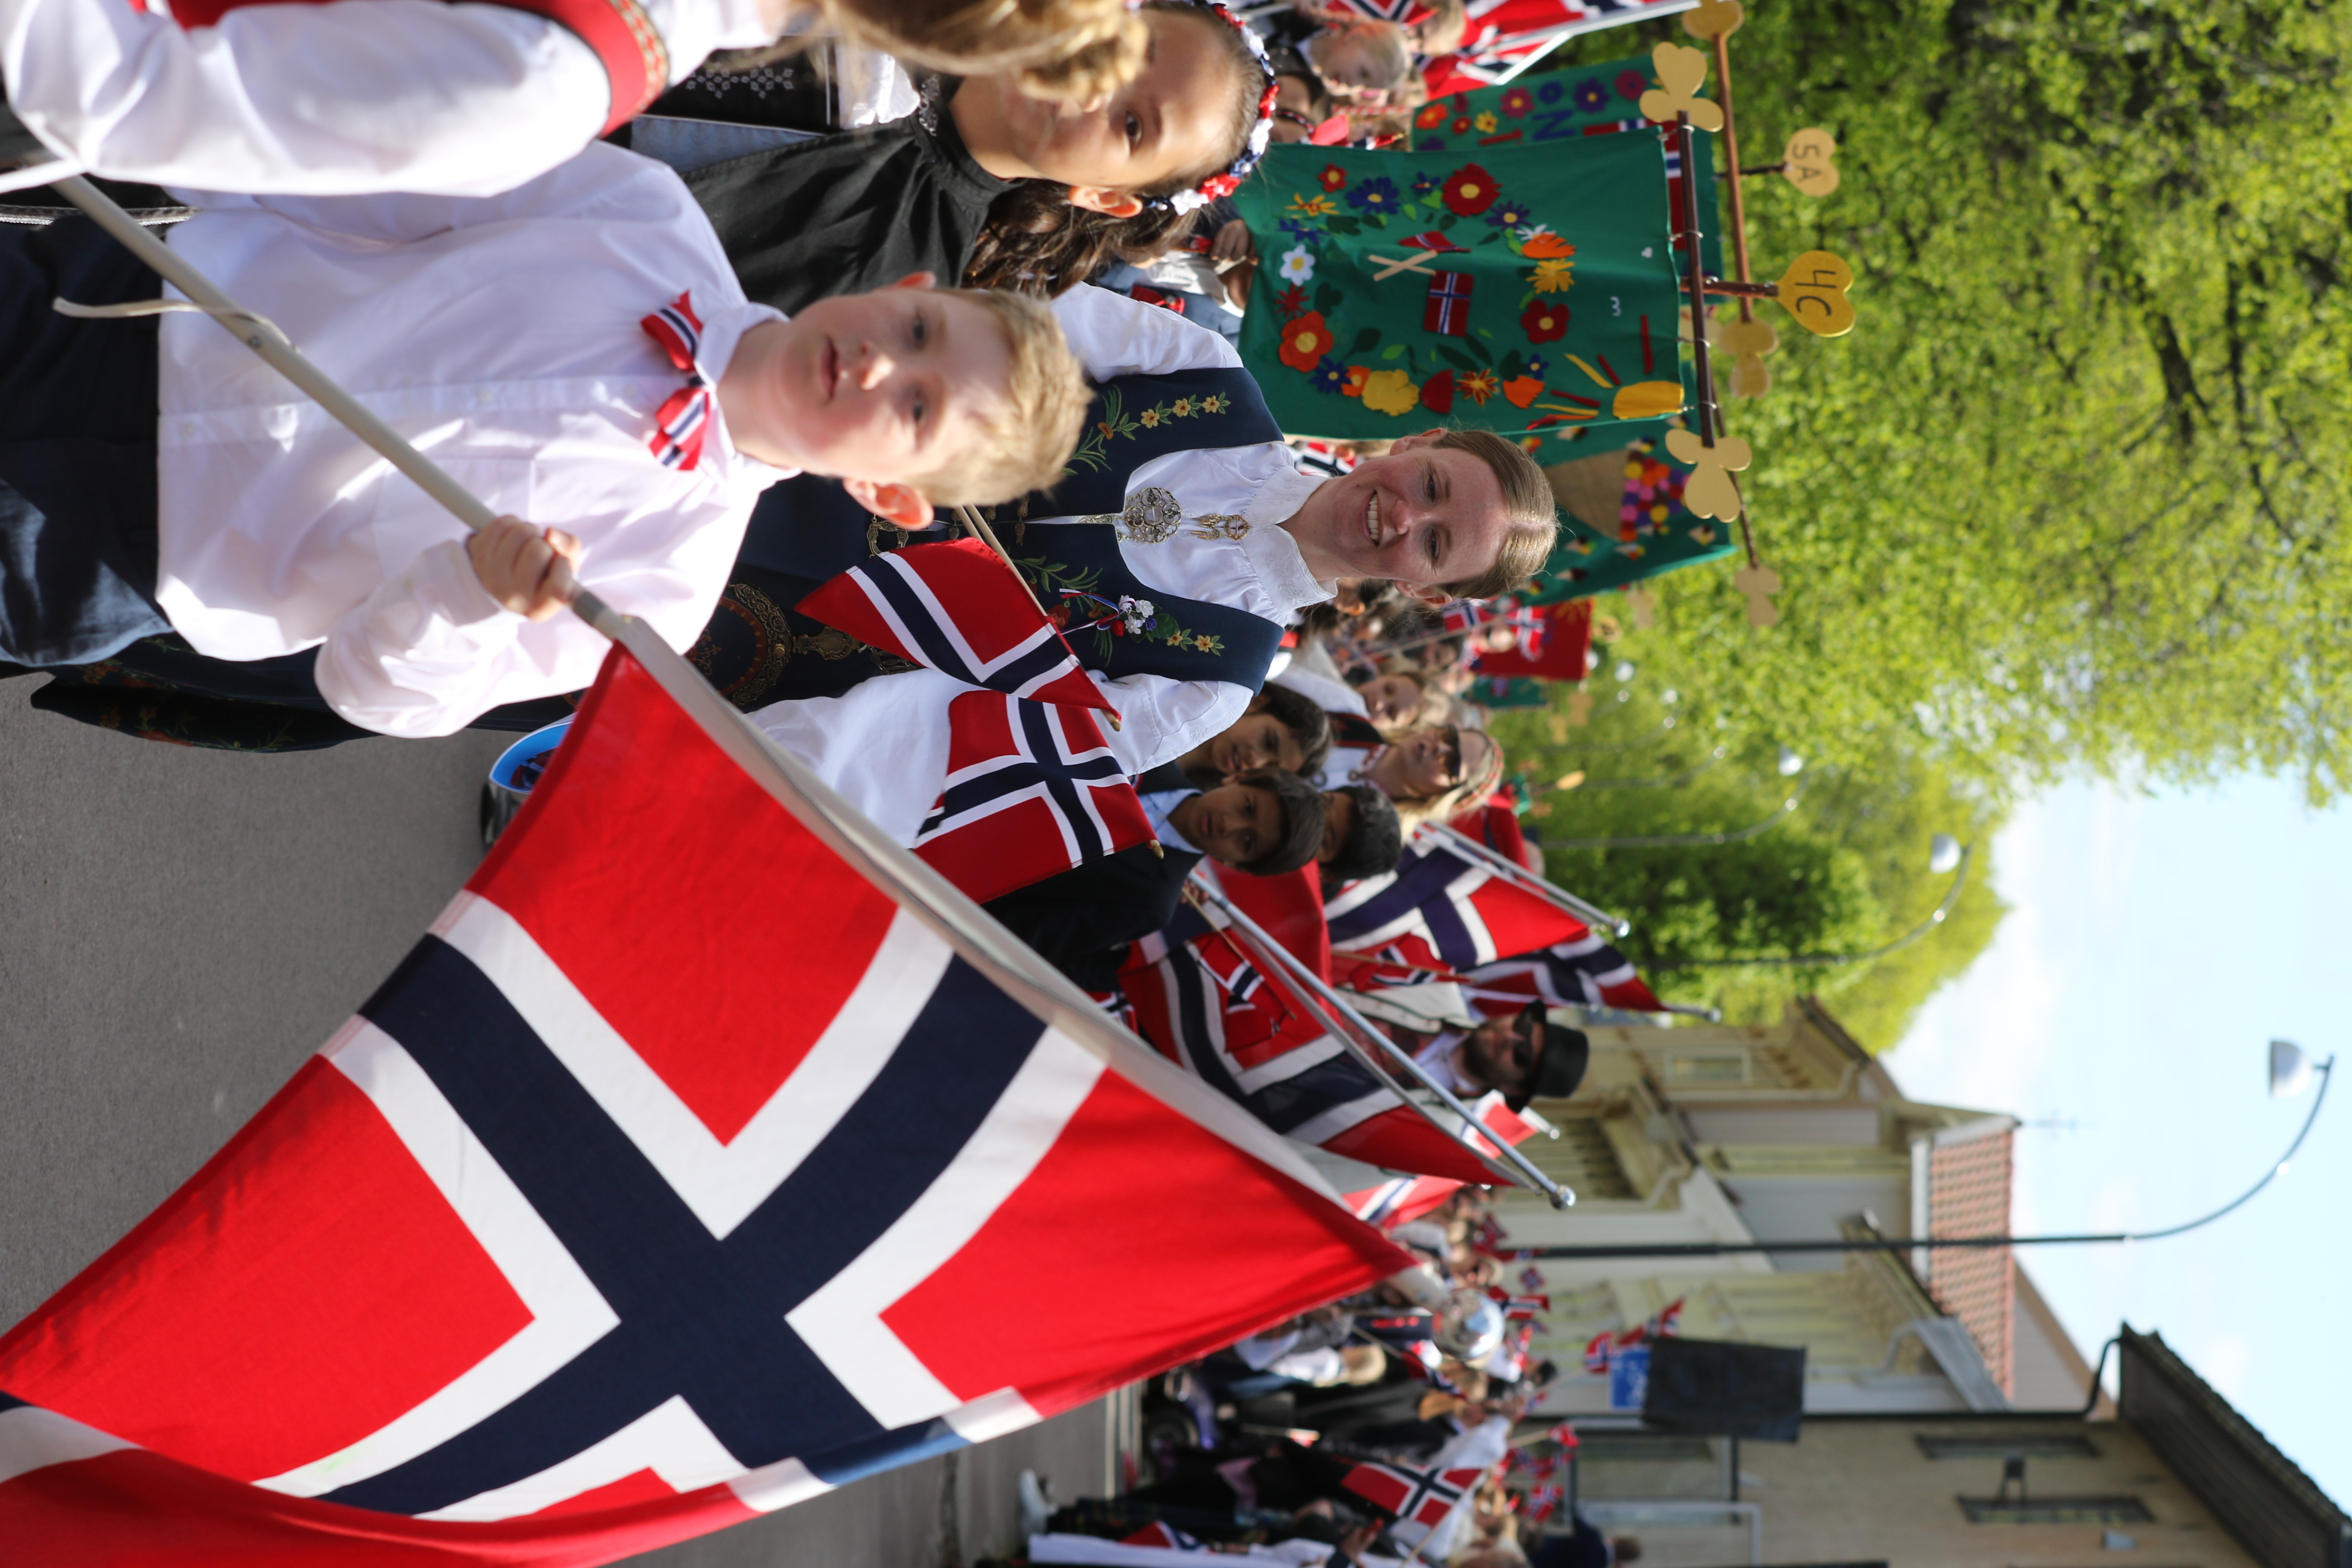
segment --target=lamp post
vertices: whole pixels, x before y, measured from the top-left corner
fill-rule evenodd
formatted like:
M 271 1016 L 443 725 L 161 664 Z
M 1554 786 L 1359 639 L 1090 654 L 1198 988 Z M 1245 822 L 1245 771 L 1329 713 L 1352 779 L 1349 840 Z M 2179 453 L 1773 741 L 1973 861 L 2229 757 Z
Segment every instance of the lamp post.
M 1524 1257 L 1548 1260 L 1723 1256 L 1766 1253 L 1874 1253 L 2000 1248 L 2034 1246 L 2143 1242 L 2176 1237 L 2217 1221 L 2245 1205 L 2285 1172 L 2315 1122 L 2332 1077 L 2335 1057 L 2315 1063 L 2293 1042 L 2273 1039 L 2269 1046 L 2269 1086 L 2272 1098 L 2285 1099 L 2300 1095 L 2315 1071 L 2322 1081 L 2308 1115 L 2285 1152 L 2253 1185 L 2225 1205 L 2186 1223 L 2148 1231 L 1948 1237 L 1835 1239 L 1755 1242 L 1700 1242 L 1525 1248 Z
M 1931 837 L 1929 868 L 1934 873 L 1955 872 L 1953 881 L 1935 909 L 1918 924 L 1895 941 L 1865 952 L 1854 953 L 1748 957 L 1683 961 L 1652 965 L 1657 971 L 1699 967 L 1783 966 L 1827 967 L 1872 961 L 1908 947 L 1945 922 L 1963 890 L 1973 847 L 1963 845 L 1948 834 L 1937 833 Z

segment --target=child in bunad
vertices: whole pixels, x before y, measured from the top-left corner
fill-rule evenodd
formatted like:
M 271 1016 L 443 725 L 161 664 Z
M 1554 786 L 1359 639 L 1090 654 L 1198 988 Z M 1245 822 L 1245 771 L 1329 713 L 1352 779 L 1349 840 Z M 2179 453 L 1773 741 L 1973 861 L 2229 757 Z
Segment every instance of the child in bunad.
M 155 300 L 160 280 L 86 219 L 0 238 L 0 657 L 27 666 L 89 661 L 168 624 L 204 654 L 259 659 L 317 646 L 320 690 L 353 724 L 404 737 L 450 733 L 492 705 L 580 689 L 603 660 L 605 639 L 560 607 L 572 578 L 683 650 L 710 616 L 759 492 L 797 469 L 836 476 L 873 513 L 919 528 L 932 503 L 998 500 L 1058 475 L 1074 447 L 1086 389 L 1049 310 L 1008 296 L 905 286 L 828 300 L 791 320 L 745 300 L 709 228 L 669 170 L 612 147 L 596 147 L 499 197 L 194 198 L 205 209 L 172 232 L 172 246 L 247 309 L 274 319 L 320 368 L 506 519 L 469 542 L 464 527 L 215 323 L 194 314 L 92 321 L 51 314 L 53 297 L 91 304 Z
M 1061 0 L 1013 8 L 992 0 L 345 0 L 303 5 L 188 0 L 167 8 L 124 0 L 0 0 L 0 76 L 13 113 L 58 159 L 30 174 L 44 181 L 78 171 L 152 184 L 280 194 L 336 195 L 400 190 L 464 195 L 496 195 L 547 171 L 638 112 L 715 51 L 762 49 L 784 33 L 834 32 L 935 69 L 1013 72 L 1031 92 L 1087 101 L 1127 80 L 1144 61 L 1146 30 L 1122 0 Z

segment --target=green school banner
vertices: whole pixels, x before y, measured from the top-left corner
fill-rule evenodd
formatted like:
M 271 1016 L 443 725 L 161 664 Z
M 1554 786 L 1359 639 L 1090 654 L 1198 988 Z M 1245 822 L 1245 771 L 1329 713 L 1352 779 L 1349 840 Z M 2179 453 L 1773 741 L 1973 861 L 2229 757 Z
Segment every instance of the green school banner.
M 1455 94 L 1430 101 L 1415 111 L 1406 146 L 1414 152 L 1460 152 L 1476 157 L 1493 147 L 1619 133 L 1660 136 L 1661 128 L 1643 119 L 1638 104 L 1643 93 L 1661 87 L 1653 60 L 1647 55 L 1548 73 L 1538 79 Z M 1724 276 L 1719 249 L 1722 226 L 1714 173 L 1712 135 L 1694 132 L 1694 156 L 1702 192 L 1702 262 L 1711 276 Z M 1681 170 L 1673 141 L 1664 140 L 1675 227 L 1680 228 Z
M 1614 532 L 1563 516 L 1558 543 L 1538 578 L 1536 592 L 1517 595 L 1523 604 L 1545 605 L 1598 595 L 1677 568 L 1726 556 L 1735 548 L 1737 524 L 1693 515 L 1683 504 L 1684 487 L 1692 469 L 1670 458 L 1662 440 L 1643 440 L 1625 451 L 1625 479 Z
M 1654 134 L 1612 134 L 1459 152 L 1371 152 L 1294 145 L 1276 147 L 1234 198 L 1255 237 L 1260 261 L 1240 349 L 1286 433 L 1344 439 L 1395 437 L 1443 422 L 1514 434 L 1654 420 L 1683 408 L 1677 282 L 1669 226 L 1664 148 Z

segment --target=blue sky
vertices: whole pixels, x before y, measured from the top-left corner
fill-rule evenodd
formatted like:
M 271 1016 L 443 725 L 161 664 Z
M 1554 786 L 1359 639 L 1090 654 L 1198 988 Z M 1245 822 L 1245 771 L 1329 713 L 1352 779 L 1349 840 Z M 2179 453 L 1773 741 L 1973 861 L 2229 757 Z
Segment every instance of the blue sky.
M 1979 962 L 1933 997 L 1886 1061 L 1909 1096 L 2073 1126 L 2030 1127 L 2019 1133 L 2016 1232 L 2149 1229 L 2196 1217 L 2242 1192 L 2285 1148 L 2312 1102 L 2266 1098 L 2266 1041 L 2284 1036 L 2320 1058 L 2340 1052 L 2352 1080 L 2352 808 L 2311 812 L 2292 783 L 2247 777 L 2194 792 L 2072 782 L 2025 804 L 1994 844 L 1995 883 L 2011 910 Z M 2087 1355 L 2122 1321 L 2158 1331 L 2338 1501 L 2352 1507 L 2352 1363 L 2334 1340 L 2352 1304 L 2352 1081 L 2338 1084 L 2289 1173 L 2240 1212 L 2186 1237 L 2126 1247 L 2030 1248 L 2020 1257 Z

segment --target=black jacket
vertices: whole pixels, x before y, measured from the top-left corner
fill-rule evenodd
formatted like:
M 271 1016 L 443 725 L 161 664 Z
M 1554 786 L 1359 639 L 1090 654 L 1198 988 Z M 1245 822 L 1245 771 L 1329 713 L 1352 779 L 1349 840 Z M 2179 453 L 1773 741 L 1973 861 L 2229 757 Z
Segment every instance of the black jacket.
M 1163 845 L 1160 854 L 1145 844 L 1126 849 L 1006 894 L 984 906 L 1001 922 L 1081 987 L 1097 993 L 1112 990 L 1129 942 L 1164 929 L 1177 914 L 1183 884 L 1201 854 Z M 1137 778 L 1136 786 L 1140 794 L 1194 789 L 1175 763 L 1165 763 Z

